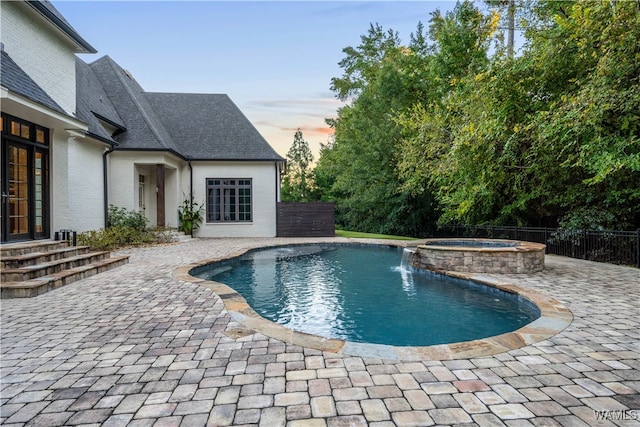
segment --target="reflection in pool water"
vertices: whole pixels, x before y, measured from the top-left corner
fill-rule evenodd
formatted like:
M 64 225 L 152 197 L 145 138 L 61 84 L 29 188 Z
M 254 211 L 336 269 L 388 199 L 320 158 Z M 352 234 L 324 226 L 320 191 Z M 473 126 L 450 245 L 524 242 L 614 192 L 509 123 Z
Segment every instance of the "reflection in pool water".
M 370 245 L 307 245 L 283 247 L 254 251 L 236 259 L 213 264 L 194 272 L 199 277 L 224 283 L 233 288 L 245 298 L 250 306 L 263 317 L 292 329 L 329 338 L 337 338 L 349 341 L 405 346 L 422 346 L 472 340 L 500 334 L 515 330 L 536 319 L 540 312 L 533 304 L 516 295 L 469 281 L 427 272 L 410 270 L 400 267 L 402 249 Z

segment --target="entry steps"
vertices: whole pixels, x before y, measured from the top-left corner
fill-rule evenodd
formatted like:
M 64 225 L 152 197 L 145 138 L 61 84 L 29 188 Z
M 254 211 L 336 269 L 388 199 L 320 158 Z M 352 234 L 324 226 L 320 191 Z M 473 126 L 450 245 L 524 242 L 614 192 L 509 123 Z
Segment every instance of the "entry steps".
M 174 241 L 182 243 L 182 242 L 186 242 L 192 240 L 192 236 L 189 234 L 185 234 L 184 232 L 176 230 L 172 230 L 171 232 L 171 236 Z
M 14 298 L 33 297 L 79 280 L 111 269 L 128 263 L 129 256 L 113 256 L 107 251 L 92 251 L 86 246 L 69 246 L 68 241 L 56 241 L 47 240 L 10 244 L 5 244 L 0 247 L 0 265 L 2 269 L 0 276 L 2 280 L 0 284 L 1 298 Z

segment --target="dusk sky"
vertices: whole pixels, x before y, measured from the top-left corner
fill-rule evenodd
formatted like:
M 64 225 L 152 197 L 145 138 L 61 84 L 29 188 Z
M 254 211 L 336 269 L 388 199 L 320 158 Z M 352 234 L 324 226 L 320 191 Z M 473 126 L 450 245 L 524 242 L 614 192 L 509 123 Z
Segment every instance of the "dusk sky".
M 379 23 L 385 30 L 392 29 L 398 32 L 403 43 L 408 43 L 420 20 L 427 26 L 432 12 L 438 9 L 443 13 L 454 8 L 455 2 L 416 1 L 400 2 L 374 1 L 366 2 L 354 1 L 338 2 L 316 1 L 204 1 L 182 2 L 158 1 L 53 1 L 54 5 L 81 35 L 99 51 L 95 55 L 80 55 L 87 62 L 92 62 L 106 54 L 130 72 L 145 90 L 155 92 L 227 93 L 271 145 L 284 157 L 292 143 L 296 129 L 301 129 L 316 158 L 320 144 L 328 141 L 330 130 L 324 122 L 325 118 L 334 117 L 341 104 L 330 90 L 331 78 L 343 75 L 338 63 L 344 56 L 343 47 L 360 45 L 360 36 L 367 33 L 370 23 Z

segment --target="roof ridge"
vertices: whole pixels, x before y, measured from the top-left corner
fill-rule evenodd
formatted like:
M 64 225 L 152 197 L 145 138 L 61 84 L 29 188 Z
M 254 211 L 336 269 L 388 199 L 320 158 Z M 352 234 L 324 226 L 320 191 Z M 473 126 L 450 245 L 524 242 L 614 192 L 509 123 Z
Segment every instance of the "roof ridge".
M 146 109 L 140 100 L 137 94 L 126 79 L 129 78 L 140 87 L 140 93 L 143 99 L 148 102 L 145 96 L 145 92 L 132 75 L 121 67 L 109 56 L 106 55 L 93 63 L 104 60 L 112 70 L 138 111 L 155 138 L 162 147 L 172 150 L 178 153 L 181 153 L 176 147 L 176 145 L 168 131 L 164 128 L 162 129 L 166 135 L 163 138 L 156 126 L 161 126 L 158 120 L 154 120 L 149 113 L 156 114 L 150 104 Z

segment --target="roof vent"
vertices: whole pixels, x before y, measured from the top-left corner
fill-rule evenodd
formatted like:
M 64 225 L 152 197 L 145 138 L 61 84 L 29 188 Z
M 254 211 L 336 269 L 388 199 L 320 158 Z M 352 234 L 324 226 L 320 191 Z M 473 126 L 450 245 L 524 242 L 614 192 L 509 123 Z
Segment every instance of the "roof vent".
M 124 69 L 123 68 L 124 73 L 131 79 L 133 80 L 133 76 L 132 75 L 128 70 Z

